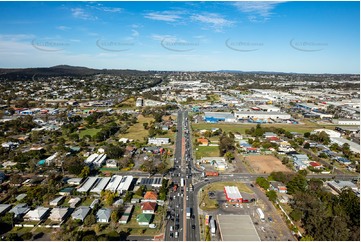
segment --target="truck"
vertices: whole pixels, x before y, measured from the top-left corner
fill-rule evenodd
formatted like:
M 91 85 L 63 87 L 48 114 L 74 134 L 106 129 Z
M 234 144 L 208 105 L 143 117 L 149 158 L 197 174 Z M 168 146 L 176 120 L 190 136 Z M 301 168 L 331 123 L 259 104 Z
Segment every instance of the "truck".
M 185 182 L 183 178 L 181 178 L 180 183 L 181 183 L 180 186 L 183 187 L 185 186 Z
M 175 192 L 177 191 L 178 185 L 176 184 L 174 184 L 173 189 L 174 193 Z
M 189 219 L 190 219 L 191 215 L 192 212 L 190 207 L 186 207 L 186 218 Z
M 261 208 L 257 208 L 256 210 L 258 215 L 259 215 L 261 221 L 264 222 L 265 221 L 265 217 L 263 211 L 262 212 Z
M 214 236 L 216 231 L 215 222 L 214 218 L 213 220 L 212 218 L 210 221 L 210 229 L 212 236 Z
M 219 173 L 217 172 L 208 171 L 206 172 L 201 173 L 203 174 L 203 177 L 214 176 L 219 176 Z
M 190 182 L 189 187 L 189 191 L 193 191 L 193 186 Z

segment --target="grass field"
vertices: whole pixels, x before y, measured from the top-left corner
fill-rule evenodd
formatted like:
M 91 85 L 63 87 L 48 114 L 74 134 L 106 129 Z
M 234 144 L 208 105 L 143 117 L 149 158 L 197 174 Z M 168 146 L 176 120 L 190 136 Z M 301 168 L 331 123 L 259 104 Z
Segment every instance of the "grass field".
M 101 129 L 98 129 L 94 128 L 92 129 L 88 129 L 80 131 L 79 136 L 81 138 L 82 138 L 86 135 L 90 135 L 92 137 L 98 133 Z
M 240 192 L 248 193 L 252 194 L 253 192 L 244 184 L 240 182 L 226 181 L 224 182 L 218 182 L 210 184 L 204 187 L 202 190 L 199 201 L 200 201 L 200 208 L 204 210 L 210 210 L 217 209 L 219 205 L 218 204 L 216 199 L 210 199 L 208 195 L 208 192 L 213 191 L 223 191 L 225 185 L 226 186 L 237 186 Z
M 256 127 L 256 124 L 240 124 L 218 123 L 214 124 L 210 123 L 199 123 L 191 125 L 194 130 L 199 129 L 199 130 L 204 129 L 219 128 L 226 132 L 234 132 L 232 133 L 238 132 L 242 134 L 245 134 L 245 130 L 247 129 L 251 129 L 252 127 Z M 282 128 L 288 131 L 301 133 L 310 132 L 314 130 L 315 129 L 324 128 L 324 127 L 328 128 L 333 129 L 333 126 L 325 126 L 314 123 L 309 122 L 305 122 L 305 124 L 262 124 L 262 127 L 271 127 Z
M 196 152 L 196 159 L 200 159 L 202 157 L 218 157 L 219 155 L 219 147 L 217 146 L 198 146 L 198 150 Z
M 143 141 L 145 137 L 148 137 L 148 130 L 145 130 L 142 124 L 146 122 L 149 123 L 152 121 L 154 121 L 154 119 L 150 117 L 145 117 L 141 115 L 139 115 L 138 118 L 138 123 L 137 123 L 132 126 L 127 130 L 127 134 L 123 134 L 118 137 L 120 138 L 124 137 L 127 138 L 142 141 Z

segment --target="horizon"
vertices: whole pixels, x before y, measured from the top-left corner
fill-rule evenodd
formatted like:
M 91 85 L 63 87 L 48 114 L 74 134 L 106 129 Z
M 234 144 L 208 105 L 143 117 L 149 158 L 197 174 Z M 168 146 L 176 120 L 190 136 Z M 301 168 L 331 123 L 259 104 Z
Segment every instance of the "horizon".
M 148 71 L 213 72 L 222 70 L 244 72 L 266 72 L 292 74 L 360 74 L 360 2 L 354 1 L 342 2 L 194 2 L 161 2 L 0 2 L 1 8 L 5 10 L 0 20 L 3 27 L 0 31 L 0 50 L 1 56 L 0 65 L 2 69 L 17 68 L 46 68 L 63 64 L 98 69 L 124 69 Z

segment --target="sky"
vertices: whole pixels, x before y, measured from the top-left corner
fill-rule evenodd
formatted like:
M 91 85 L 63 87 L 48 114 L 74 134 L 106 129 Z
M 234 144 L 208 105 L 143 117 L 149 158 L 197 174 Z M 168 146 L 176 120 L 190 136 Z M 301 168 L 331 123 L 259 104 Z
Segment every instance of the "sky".
M 231 70 L 250 71 L 267 71 L 309 73 L 330 73 L 334 74 L 347 73 L 360 74 L 360 3 L 356 1 L 350 2 L 175 2 L 71 2 L 0 2 L 0 68 L 48 67 L 63 64 L 93 68 L 153 70 L 197 71 Z

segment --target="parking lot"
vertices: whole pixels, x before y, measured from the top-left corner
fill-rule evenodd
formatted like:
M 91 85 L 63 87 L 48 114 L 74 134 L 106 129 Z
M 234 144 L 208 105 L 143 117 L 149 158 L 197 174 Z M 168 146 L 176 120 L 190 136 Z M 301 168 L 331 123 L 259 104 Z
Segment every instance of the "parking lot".
M 276 210 L 269 208 L 269 201 L 265 201 L 257 196 L 256 194 L 242 194 L 242 196 L 250 201 L 253 198 L 255 198 L 254 202 L 238 204 L 231 204 L 227 203 L 225 195 L 222 191 L 212 191 L 212 198 L 217 200 L 219 207 L 218 209 L 207 213 L 211 216 L 215 217 L 220 214 L 249 215 L 252 221 L 253 222 L 261 240 L 268 241 L 281 241 L 294 240 L 294 238 L 284 222 L 281 217 Z M 265 220 L 261 222 L 261 220 L 257 212 L 256 213 L 257 208 L 261 208 L 265 216 Z M 215 241 L 220 240 L 219 232 L 217 229 L 216 235 L 211 237 L 214 242 Z

